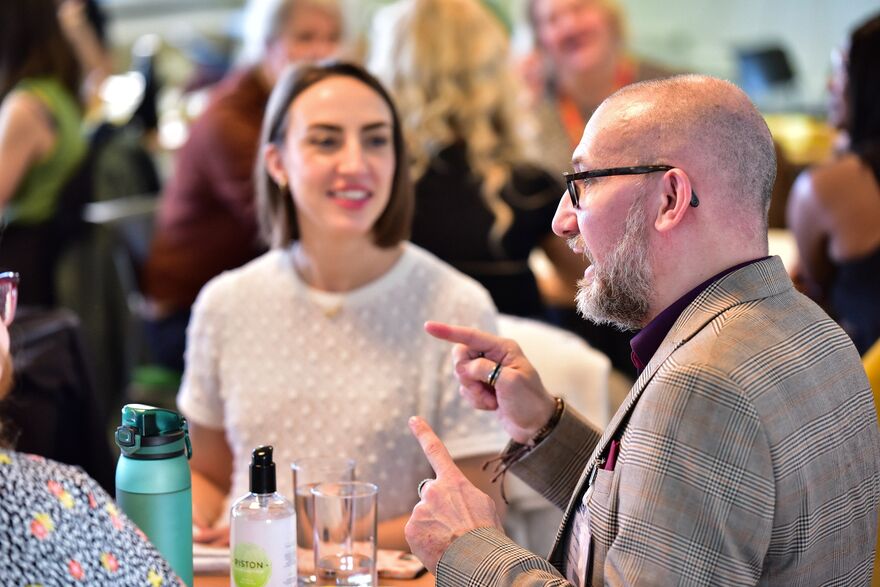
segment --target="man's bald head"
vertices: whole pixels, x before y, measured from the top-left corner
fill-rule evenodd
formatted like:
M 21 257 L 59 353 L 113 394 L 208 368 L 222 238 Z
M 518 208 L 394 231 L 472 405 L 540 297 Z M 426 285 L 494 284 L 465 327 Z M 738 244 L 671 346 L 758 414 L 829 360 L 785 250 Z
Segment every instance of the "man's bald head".
M 763 118 L 742 90 L 728 82 L 707 76 L 685 75 L 626 86 L 608 98 L 593 115 L 601 121 L 604 136 L 600 142 L 606 154 L 630 165 L 663 163 L 679 166 L 689 174 L 698 194 L 711 192 L 730 199 L 730 203 L 759 215 L 764 226 L 776 172 L 776 157 L 771 135 Z

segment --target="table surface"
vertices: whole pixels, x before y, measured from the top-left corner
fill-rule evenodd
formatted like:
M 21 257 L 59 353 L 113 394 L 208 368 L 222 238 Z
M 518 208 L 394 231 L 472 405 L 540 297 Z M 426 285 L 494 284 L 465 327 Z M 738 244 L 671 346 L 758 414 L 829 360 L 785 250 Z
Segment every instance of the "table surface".
M 379 585 L 383 587 L 387 586 L 392 587 L 429 587 L 433 586 L 435 582 L 432 574 L 426 572 L 416 579 L 409 580 L 379 579 Z M 229 574 L 196 574 L 194 581 L 194 587 L 226 587 L 230 585 Z

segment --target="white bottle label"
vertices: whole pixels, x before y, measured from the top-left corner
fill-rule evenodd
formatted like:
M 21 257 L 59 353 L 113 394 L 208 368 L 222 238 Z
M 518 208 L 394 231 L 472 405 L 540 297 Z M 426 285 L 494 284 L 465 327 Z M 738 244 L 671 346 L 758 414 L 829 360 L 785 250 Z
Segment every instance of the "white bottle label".
M 254 521 L 239 519 L 234 521 L 231 536 L 231 578 L 235 587 L 288 587 L 296 584 L 296 527 L 294 517 L 282 519 Z

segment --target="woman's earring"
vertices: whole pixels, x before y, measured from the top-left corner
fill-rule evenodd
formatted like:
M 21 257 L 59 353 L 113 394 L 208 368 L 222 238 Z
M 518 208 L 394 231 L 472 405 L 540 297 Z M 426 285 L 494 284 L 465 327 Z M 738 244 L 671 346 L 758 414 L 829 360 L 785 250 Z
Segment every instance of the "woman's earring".
M 280 191 L 284 192 L 287 188 L 287 182 L 286 178 L 282 178 L 276 182 L 278 187 Z

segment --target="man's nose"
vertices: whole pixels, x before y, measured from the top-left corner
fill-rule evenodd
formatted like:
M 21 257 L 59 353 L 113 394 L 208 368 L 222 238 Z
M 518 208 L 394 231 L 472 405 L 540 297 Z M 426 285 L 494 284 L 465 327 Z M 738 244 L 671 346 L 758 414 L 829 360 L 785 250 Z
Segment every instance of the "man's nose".
M 568 238 L 579 234 L 579 228 L 577 222 L 577 217 L 567 192 L 563 192 L 551 225 L 554 233 L 559 236 L 564 238 Z

